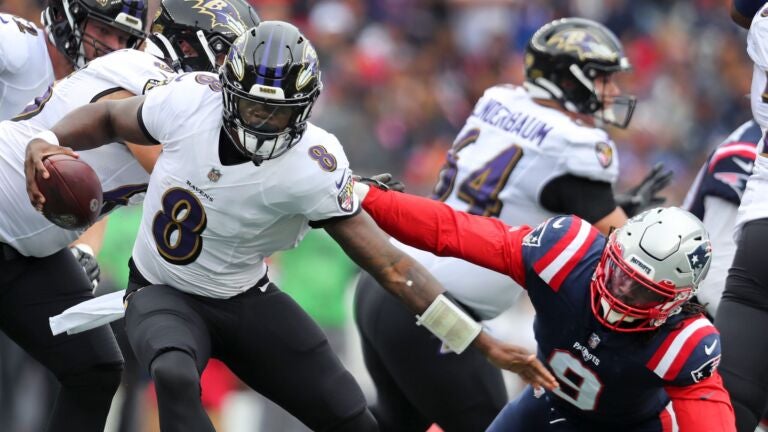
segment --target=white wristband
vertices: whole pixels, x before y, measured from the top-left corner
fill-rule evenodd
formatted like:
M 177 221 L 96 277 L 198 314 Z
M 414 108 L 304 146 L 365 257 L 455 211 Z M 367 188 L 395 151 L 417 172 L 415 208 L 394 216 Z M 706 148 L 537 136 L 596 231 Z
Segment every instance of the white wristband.
M 436 336 L 450 349 L 458 354 L 462 353 L 471 343 L 482 330 L 481 325 L 475 321 L 467 314 L 445 296 L 441 293 L 421 315 L 417 315 L 417 325 L 422 325 Z
M 41 139 L 51 144 L 58 146 L 60 145 L 59 141 L 56 135 L 50 130 L 45 130 L 41 132 L 32 137 L 30 141 L 33 139 Z
M 79 243 L 72 246 L 70 247 L 74 248 L 79 249 L 79 250 L 92 256 L 96 256 L 95 255 L 93 248 L 89 245 L 85 243 Z

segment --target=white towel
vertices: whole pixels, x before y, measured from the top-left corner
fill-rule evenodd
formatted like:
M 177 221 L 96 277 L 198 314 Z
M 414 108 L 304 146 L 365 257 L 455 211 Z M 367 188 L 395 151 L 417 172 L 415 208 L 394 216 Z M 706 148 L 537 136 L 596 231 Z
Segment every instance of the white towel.
M 112 293 L 94 298 L 71 307 L 60 314 L 49 318 L 50 327 L 54 336 L 66 332 L 70 335 L 86 331 L 122 318 L 124 315 L 123 299 L 124 291 L 117 291 Z

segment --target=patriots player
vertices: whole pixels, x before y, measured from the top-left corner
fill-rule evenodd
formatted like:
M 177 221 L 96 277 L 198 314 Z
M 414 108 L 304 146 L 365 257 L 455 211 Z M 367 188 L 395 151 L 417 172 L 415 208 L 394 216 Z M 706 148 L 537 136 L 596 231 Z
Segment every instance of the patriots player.
M 137 98 L 90 104 L 72 112 L 53 128 L 48 137 L 76 149 L 94 148 L 121 136 L 130 141 L 162 147 L 144 202 L 143 219 L 133 251 L 125 317 L 127 334 L 139 360 L 156 382 L 162 431 L 213 431 L 213 427 L 201 406 L 198 375 L 210 357 L 219 358 L 248 385 L 279 404 L 313 430 L 334 431 L 372 431 L 378 429 L 358 385 L 332 351 L 320 329 L 298 305 L 269 281 L 264 259 L 276 251 L 294 247 L 311 227 L 323 227 L 357 263 L 422 315 L 421 320 L 458 353 L 472 343 L 497 364 L 518 372 L 532 384 L 554 389 L 555 380 L 535 358 L 523 350 L 494 340 L 463 312 L 438 298 L 440 286 L 420 265 L 389 244 L 386 237 L 360 209 L 352 190 L 354 184 L 345 153 L 335 136 L 307 121 L 322 87 L 317 54 L 307 38 L 292 24 L 266 20 L 237 38 L 219 74 L 187 73 Z M 27 172 L 32 180 L 39 169 L 41 155 L 73 151 L 35 139 L 28 144 Z M 44 201 L 33 181 L 27 183 L 33 204 L 39 205 Z
M 733 228 L 736 221 L 737 211 L 756 157 L 756 147 L 762 136 L 762 132 L 756 122 L 750 120 L 741 125 L 713 150 L 706 162 L 700 169 L 683 203 L 683 207 L 701 220 L 710 236 L 713 246 L 712 261 L 707 278 L 700 283 L 697 299 L 704 306 L 710 316 L 714 317 L 724 289 L 727 273 L 736 250 L 736 244 L 733 238 Z
M 768 344 L 763 329 L 768 328 L 768 270 L 762 258 L 763 246 L 768 239 L 768 201 L 764 198 L 768 192 L 768 155 L 763 137 L 757 147 L 757 156 L 738 210 L 734 235 L 736 250 L 727 278 L 724 292 L 716 313 L 715 321 L 723 339 L 723 360 L 721 370 L 725 385 L 731 395 L 739 430 L 750 432 L 754 430 L 768 401 Z M 768 39 L 768 5 L 763 5 L 752 19 L 747 38 L 747 52 L 754 63 L 750 99 L 753 118 L 760 127 L 764 137 L 768 122 Z
M 578 18 L 564 18 L 546 24 L 532 36 L 525 53 L 526 80 L 523 86 L 497 85 L 485 90 L 449 152 L 432 197 L 467 213 L 496 217 L 510 225 L 533 224 L 560 213 L 575 214 L 594 224 L 603 234 L 627 221 L 625 212 L 632 214 L 642 207 L 664 201 L 654 196 L 672 177 L 658 167 L 637 187 L 617 200 L 612 189 L 619 172 L 615 145 L 603 126 L 627 127 L 634 109 L 635 97 L 622 95 L 614 77 L 631 69 L 620 42 L 610 30 L 595 21 Z M 440 342 L 424 329 L 414 326 L 409 311 L 368 275 L 362 275 L 355 297 L 355 319 L 360 332 L 365 362 L 379 393 L 372 409 L 384 431 L 423 431 L 434 421 L 446 430 L 472 432 L 485 429 L 508 400 L 501 372 L 486 361 L 482 354 L 472 349 L 457 357 L 440 350 Z M 399 244 L 398 246 L 427 268 L 455 299 L 483 320 L 493 319 L 514 303 L 522 291 L 517 283 L 505 276 L 454 258 L 440 257 Z
M 454 256 L 509 276 L 526 289 L 536 311 L 534 330 L 538 346 L 538 357 L 558 379 L 560 387 L 548 393 L 529 388 L 518 399 L 508 404 L 490 426 L 489 432 L 558 431 L 736 431 L 733 410 L 716 368 L 720 360 L 720 342 L 716 328 L 702 315 L 700 306 L 688 303 L 711 264 L 711 246 L 706 232 L 698 218 L 679 208 L 656 208 L 640 213 L 606 238 L 594 226 L 575 216 L 555 216 L 536 227 L 509 226 L 496 219 L 466 214 L 435 201 L 358 184 L 354 187 L 367 211 L 385 231 L 407 244 L 444 256 Z
M 0 222 L 0 293 L 0 328 L 56 375 L 63 386 L 49 426 L 50 430 L 101 431 L 114 393 L 119 382 L 122 358 L 110 329 L 105 327 L 73 336 L 51 336 L 47 318 L 92 297 L 90 282 L 66 248 L 80 233 L 55 226 L 26 204 L 25 184 L 22 171 L 26 143 L 38 133 L 48 129 L 72 109 L 95 101 L 123 98 L 139 94 L 177 75 L 164 60 L 138 50 L 124 49 L 99 57 L 47 90 L 12 120 L 0 123 L 0 180 L 4 186 L 0 192 L 0 204 L 4 216 Z M 146 190 L 149 174 L 160 150 L 114 140 L 109 144 L 81 155 L 95 170 L 105 191 L 102 215 L 120 206 L 139 202 Z M 232 0 L 243 28 L 259 22 L 255 12 L 244 1 Z M 172 39 L 177 32 L 202 32 L 201 36 L 211 36 L 211 32 L 194 24 L 180 25 L 163 29 L 162 35 Z M 164 0 L 164 5 L 174 5 L 194 11 L 189 3 L 178 0 Z M 227 37 L 230 43 L 238 35 L 234 33 Z M 205 69 L 212 69 L 216 66 L 210 63 Z

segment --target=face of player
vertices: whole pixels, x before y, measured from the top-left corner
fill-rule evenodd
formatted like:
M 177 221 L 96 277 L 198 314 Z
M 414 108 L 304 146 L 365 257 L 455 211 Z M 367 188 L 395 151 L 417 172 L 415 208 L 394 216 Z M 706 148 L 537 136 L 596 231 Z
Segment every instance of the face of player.
M 85 53 L 86 60 L 92 60 L 113 51 L 126 48 L 132 36 L 127 33 L 94 19 L 89 19 L 86 23 L 84 29 L 83 46 Z
M 293 108 L 287 107 L 272 106 L 259 102 L 243 99 L 238 100 L 238 107 L 242 120 L 250 126 L 262 132 L 275 133 L 285 130 L 288 126 L 293 113 Z
M 614 98 L 620 95 L 621 93 L 620 89 L 615 81 L 614 74 L 609 74 L 604 77 L 596 79 L 594 82 L 596 94 L 597 94 L 599 99 L 602 100 L 606 108 L 610 107 L 613 103 Z

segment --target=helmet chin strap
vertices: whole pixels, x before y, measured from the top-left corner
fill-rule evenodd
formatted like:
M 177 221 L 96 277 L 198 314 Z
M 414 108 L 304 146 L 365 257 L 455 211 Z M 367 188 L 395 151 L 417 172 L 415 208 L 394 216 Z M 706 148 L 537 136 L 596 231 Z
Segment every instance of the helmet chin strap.
M 564 99 L 564 94 L 560 88 L 549 80 L 539 77 L 533 82 L 527 81 L 522 84 L 533 98 L 546 99 L 554 100 L 562 104 L 565 109 L 574 113 L 579 113 L 577 107 L 572 103 Z
M 147 47 L 145 51 L 163 59 L 170 59 L 171 62 L 170 67 L 178 72 L 183 72 L 181 62 L 177 54 L 170 41 L 161 33 L 153 33 L 147 41 Z M 157 44 L 158 41 L 160 45 Z M 155 51 L 157 49 L 157 54 Z

